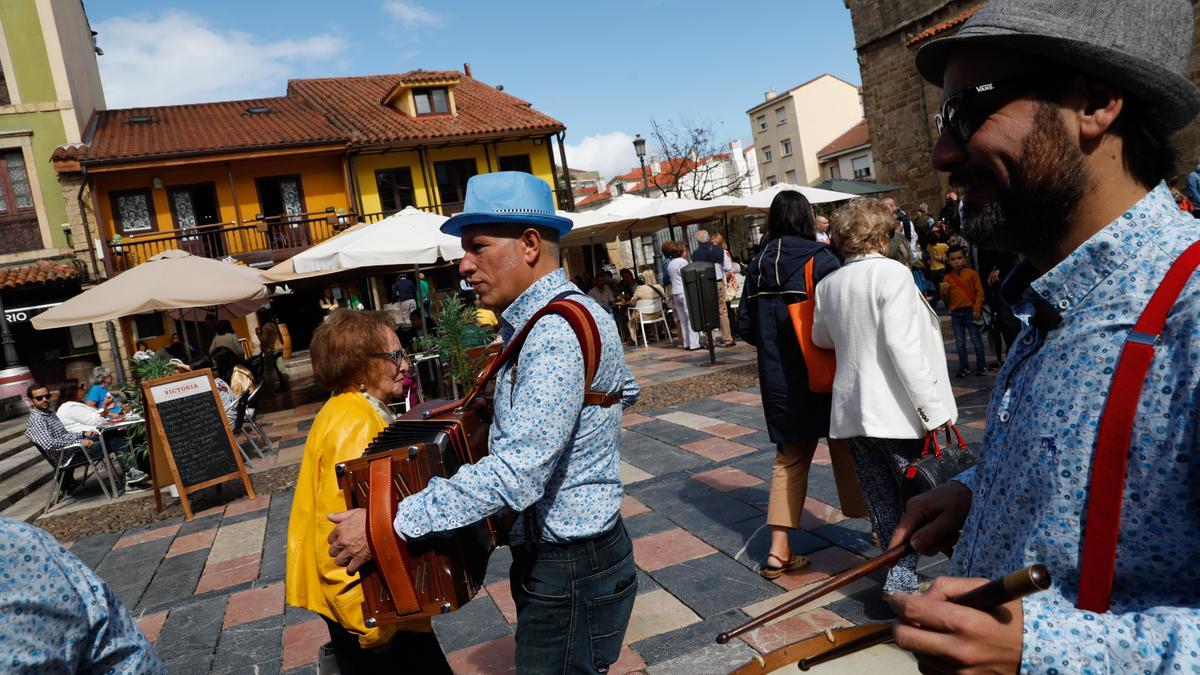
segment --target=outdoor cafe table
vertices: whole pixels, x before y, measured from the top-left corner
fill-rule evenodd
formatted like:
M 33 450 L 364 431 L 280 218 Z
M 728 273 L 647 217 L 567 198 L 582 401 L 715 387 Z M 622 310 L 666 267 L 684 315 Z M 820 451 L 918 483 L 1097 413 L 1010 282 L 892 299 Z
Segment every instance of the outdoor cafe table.
M 107 469 L 114 500 L 118 494 L 118 489 L 115 480 L 115 472 L 107 445 L 106 433 L 118 431 L 139 424 L 144 424 L 144 418 L 135 415 L 131 415 L 118 422 L 112 422 L 106 423 L 98 427 L 98 434 L 102 451 L 102 455 Z

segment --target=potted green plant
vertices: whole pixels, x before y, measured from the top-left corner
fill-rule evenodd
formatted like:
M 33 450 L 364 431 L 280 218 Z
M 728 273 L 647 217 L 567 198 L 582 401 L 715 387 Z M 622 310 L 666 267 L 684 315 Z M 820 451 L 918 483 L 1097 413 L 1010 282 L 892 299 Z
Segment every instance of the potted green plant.
M 474 308 L 463 304 L 459 298 L 453 296 L 443 299 L 434 326 L 434 331 L 420 344 L 437 350 L 442 361 L 448 364 L 446 372 L 456 390 L 468 387 L 487 360 L 481 348 L 494 341 L 494 332 L 476 324 Z
M 155 380 L 175 373 L 168 360 L 146 351 L 136 353 L 129 363 L 129 370 L 131 378 L 120 386 L 119 390 L 125 401 L 124 405 L 126 410 L 145 419 L 145 403 L 141 383 L 146 380 Z M 126 435 L 130 449 L 137 458 L 145 460 L 148 456 L 149 448 L 144 423 L 127 426 Z

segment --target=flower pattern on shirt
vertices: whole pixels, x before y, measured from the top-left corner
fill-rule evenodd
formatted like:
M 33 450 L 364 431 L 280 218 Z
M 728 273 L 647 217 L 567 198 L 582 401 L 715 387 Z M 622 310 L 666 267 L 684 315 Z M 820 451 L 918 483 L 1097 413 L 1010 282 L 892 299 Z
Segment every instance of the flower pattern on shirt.
M 401 501 L 394 523 L 396 531 L 407 539 L 463 527 L 505 509 L 520 512 L 535 503 L 543 540 L 558 542 L 571 541 L 600 534 L 616 523 L 624 490 L 619 476 L 619 449 L 622 406 L 583 406 L 583 356 L 578 340 L 566 320 L 554 315 L 541 318 L 530 332 L 518 356 L 500 369 L 496 377 L 493 421 L 489 434 L 489 454 L 474 464 L 464 466 L 450 479 L 432 478 L 424 490 Z M 623 406 L 632 405 L 641 393 L 624 359 L 622 345 L 613 319 L 594 301 L 569 282 L 561 268 L 540 278 L 501 314 L 501 335 L 507 344 L 533 314 L 563 292 L 573 292 L 571 299 L 584 305 L 594 317 L 602 337 L 602 356 L 591 388 L 594 392 L 621 393 Z M 523 540 L 523 523 L 520 518 L 513 528 L 511 538 L 516 544 Z
M 8 673 L 108 673 L 116 675 L 167 672 L 136 623 L 105 582 L 46 532 L 22 522 L 0 517 L 0 671 Z
M 1099 614 L 1076 609 L 1082 531 L 1097 427 L 1124 340 L 1174 260 L 1200 236 L 1195 219 L 1179 210 L 1164 183 L 1038 279 L 1023 283 L 1029 268 L 1015 270 L 1004 289 L 1025 325 L 998 376 L 990 405 L 982 456 L 978 466 L 958 478 L 973 491 L 973 504 L 951 563 L 951 574 L 992 578 L 1041 561 L 1054 576 L 1053 589 L 1024 599 L 1023 672 L 1051 673 L 1166 672 L 1200 673 L 1200 430 L 1200 282 L 1193 276 L 1171 311 L 1142 393 L 1133 429 L 1110 612 Z M 1040 331 L 1031 320 L 1038 305 L 1055 310 L 1062 319 L 1057 328 Z

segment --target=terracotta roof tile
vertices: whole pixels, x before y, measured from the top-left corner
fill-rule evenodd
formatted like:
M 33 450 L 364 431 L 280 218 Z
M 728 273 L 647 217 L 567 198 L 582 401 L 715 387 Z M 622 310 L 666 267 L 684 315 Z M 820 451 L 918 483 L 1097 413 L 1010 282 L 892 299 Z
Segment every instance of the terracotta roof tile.
M 583 206 L 605 201 L 611 199 L 611 195 L 607 192 L 600 192 L 588 196 L 578 201 L 576 206 Z
M 817 152 L 818 158 L 870 143 L 869 128 L 867 120 L 863 119 L 854 126 Z
M 530 103 L 500 91 L 489 85 L 453 71 L 440 71 L 439 77 L 449 73 L 459 75 L 459 84 L 454 87 L 457 115 L 411 116 L 380 102 L 403 79 L 410 77 L 410 73 L 336 78 L 292 79 L 288 85 L 288 94 L 304 98 L 327 115 L 331 121 L 351 135 L 352 145 L 401 144 L 478 135 L 499 135 L 516 132 L 536 132 L 555 133 L 565 128 L 559 121 L 533 109 Z
M 959 26 L 981 9 L 987 3 L 981 3 L 947 20 L 941 22 L 927 29 L 916 34 L 907 40 L 907 46 L 911 47 L 915 46 L 924 41 L 934 37 L 946 31 Z
M 76 279 L 80 278 L 80 272 L 76 267 L 47 260 L 39 260 L 31 264 L 17 267 L 0 268 L 0 288 L 18 288 L 60 281 Z
M 345 143 L 348 135 L 302 100 L 294 97 L 270 98 L 156 107 L 120 109 L 95 112 L 95 131 L 89 144 L 60 148 L 52 155 L 55 161 L 72 160 L 95 162 L 177 155 L 187 155 L 255 148 L 302 145 L 323 142 Z M 266 113 L 250 114 L 248 110 L 267 107 Z
M 460 72 L 451 70 L 449 71 L 438 71 L 414 70 L 401 75 L 398 81 L 408 84 L 451 79 L 456 80 L 460 79 Z

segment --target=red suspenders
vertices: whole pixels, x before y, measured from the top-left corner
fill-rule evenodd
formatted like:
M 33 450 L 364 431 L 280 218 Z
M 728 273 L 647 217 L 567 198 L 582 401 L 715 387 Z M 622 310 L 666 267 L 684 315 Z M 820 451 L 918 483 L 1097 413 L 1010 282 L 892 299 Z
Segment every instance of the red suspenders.
M 1133 424 L 1145 381 L 1169 312 L 1196 268 L 1200 266 L 1200 242 L 1195 242 L 1175 261 L 1158 287 L 1127 338 L 1117 364 L 1106 403 L 1101 414 L 1093 460 L 1080 562 L 1080 584 L 1077 608 L 1098 613 L 1107 612 L 1110 603 L 1122 504 Z

